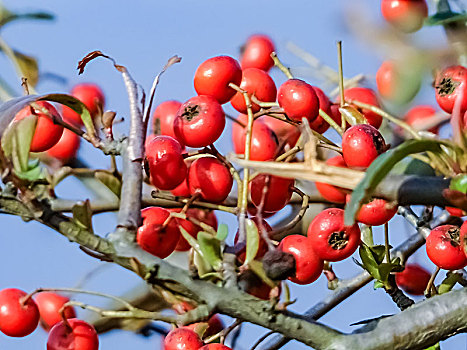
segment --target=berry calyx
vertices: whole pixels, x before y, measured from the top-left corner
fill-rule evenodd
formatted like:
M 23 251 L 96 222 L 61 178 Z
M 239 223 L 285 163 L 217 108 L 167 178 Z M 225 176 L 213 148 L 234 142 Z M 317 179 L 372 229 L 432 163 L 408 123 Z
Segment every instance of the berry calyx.
M 61 120 L 61 117 L 57 110 L 49 103 L 45 101 L 36 101 L 35 104 L 41 108 L 46 109 L 51 116 L 44 113 L 39 109 L 36 109 L 31 106 L 27 106 L 17 113 L 15 117 L 15 121 L 18 121 L 31 115 L 37 115 L 37 121 L 34 135 L 31 142 L 30 149 L 31 152 L 42 152 L 47 150 L 57 144 L 61 137 L 63 132 L 63 128 L 61 125 L 55 124 L 53 119 Z
M 342 152 L 344 160 L 348 167 L 362 169 L 366 168 L 381 154 L 386 151 L 387 147 L 383 137 L 375 127 L 367 124 L 359 124 L 351 127 L 344 132 L 342 140 Z
M 340 261 L 352 255 L 358 247 L 360 243 L 360 230 L 357 224 L 350 226 L 344 226 L 344 210 L 337 208 L 330 208 L 323 211 L 315 217 L 308 228 L 307 235 L 315 252 L 320 259 L 330 261 Z
M 12 337 L 23 337 L 28 335 L 36 329 L 39 322 L 39 310 L 36 304 L 32 298 L 26 299 L 27 294 L 21 290 L 13 288 L 8 288 L 0 291 L 0 331 L 6 335 Z
M 459 65 L 457 66 L 450 66 L 441 71 L 436 77 L 434 85 L 436 92 L 435 97 L 440 107 L 446 112 L 450 114 L 453 113 L 456 101 L 459 100 L 461 117 L 467 110 L 467 68 Z
M 159 207 L 149 207 L 142 210 L 141 213 L 143 220 L 143 225 L 138 228 L 136 239 L 139 246 L 144 250 L 162 259 L 170 255 L 174 250 L 180 238 L 180 232 L 178 226 L 178 219 L 172 218 L 167 222 L 166 222 L 170 215 L 170 212 L 166 209 Z
M 225 126 L 225 114 L 220 104 L 212 96 L 200 95 L 190 99 L 180 106 L 173 124 L 175 134 L 177 139 L 187 146 L 192 147 L 204 147 L 213 143 L 219 138 L 223 131 Z
M 150 176 L 151 183 L 158 188 L 164 190 L 173 190 L 185 180 L 187 172 L 187 168 L 182 155 L 182 148 L 179 142 L 170 136 L 159 135 L 152 138 L 146 145 L 146 158 Z
M 204 61 L 197 69 L 194 78 L 194 87 L 198 95 L 209 95 L 218 101 L 218 103 L 223 104 L 227 102 L 235 95 L 236 91 L 228 85 L 232 83 L 236 85 L 240 85 L 242 78 L 242 71 L 238 62 L 234 59 L 228 56 L 217 56 Z
M 210 202 L 217 203 L 224 201 L 230 192 L 233 184 L 233 178 L 228 168 L 220 161 L 216 158 L 210 157 L 204 157 L 195 160 L 190 166 L 188 174 L 188 183 L 191 195 L 200 195 L 205 200 Z
M 249 37 L 247 41 L 243 47 L 242 53 L 240 61 L 242 69 L 253 68 L 257 68 L 267 72 L 274 65 L 274 61 L 271 57 L 271 53 L 275 50 L 274 44 L 271 39 L 271 38 L 266 35 L 254 35 Z
M 97 333 L 93 326 L 82 320 L 74 318 L 67 320 L 67 325 L 63 320 L 53 326 L 49 333 L 47 343 L 47 350 L 98 350 L 99 346 L 99 341 Z

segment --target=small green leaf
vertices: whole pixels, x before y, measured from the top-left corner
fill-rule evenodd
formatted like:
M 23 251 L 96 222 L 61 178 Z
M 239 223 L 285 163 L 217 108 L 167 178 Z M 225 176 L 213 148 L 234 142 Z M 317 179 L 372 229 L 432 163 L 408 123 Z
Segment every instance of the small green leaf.
M 212 272 L 212 268 L 211 266 L 197 250 L 194 250 L 194 258 L 193 256 L 194 263 L 198 271 L 198 274 L 200 278 L 207 275 Z
M 15 151 L 19 160 L 19 169 L 14 170 L 28 171 L 28 167 L 29 153 L 32 140 L 35 130 L 37 122 L 37 115 L 31 115 L 15 123 L 14 132 Z
M 39 70 L 37 61 L 34 57 L 26 55 L 22 53 L 15 50 L 14 53 L 17 64 L 22 73 L 23 77 L 27 78 L 27 82 L 29 86 L 35 87 L 37 85 L 39 78 Z
M 457 175 L 451 180 L 449 188 L 463 193 L 467 193 L 467 174 L 460 174 L 458 175 Z
M 380 280 L 380 273 L 378 268 L 378 264 L 372 251 L 367 245 L 363 244 L 362 244 L 359 249 L 359 254 L 362 261 L 362 263 L 363 267 L 367 270 L 370 275 L 377 280 Z
M 96 171 L 94 175 L 94 176 L 113 192 L 117 197 L 120 197 L 121 190 L 122 184 L 121 180 L 116 177 L 113 175 L 107 172 L 101 171 Z
M 85 105 L 79 100 L 72 96 L 64 94 L 49 94 L 41 97 L 37 100 L 44 100 L 59 103 L 68 107 L 80 115 L 81 118 L 86 129 L 87 134 L 92 137 L 96 137 L 96 133 L 92 118 L 89 111 Z
M 244 265 L 248 265 L 247 264 L 254 259 L 258 251 L 259 245 L 259 241 L 260 239 L 258 229 L 256 225 L 252 220 L 247 218 L 246 221 L 246 255 Z
M 441 348 L 439 343 L 436 343 L 436 344 L 430 347 L 425 349 L 426 350 L 440 350 Z
M 224 241 L 228 236 L 228 226 L 225 224 L 220 224 L 218 228 L 216 238 L 221 241 Z
M 5 8 L 0 3 L 0 27 L 6 24 L 14 21 L 23 19 L 40 20 L 52 20 L 56 17 L 50 13 L 44 12 L 35 12 L 17 13 L 13 13 Z
M 375 290 L 381 288 L 385 287 L 384 286 L 384 284 L 380 281 L 376 280 L 374 281 L 374 285 L 373 287 Z
M 192 236 L 180 225 L 179 224 L 179 228 L 182 235 L 194 250 L 201 254 L 200 247 L 197 240 Z
M 419 140 L 410 140 L 406 141 L 397 147 L 382 154 L 370 165 L 366 171 L 364 179 L 357 185 L 352 194 L 350 202 L 346 205 L 345 216 L 345 225 L 350 226 L 354 224 L 356 215 L 362 204 L 370 199 L 372 194 L 376 187 L 386 176 L 395 165 L 401 160 L 411 154 L 429 151 L 436 152 L 441 152 L 440 146 L 447 143 L 440 140 L 428 139 L 421 139 Z
M 213 270 L 220 271 L 222 268 L 222 262 L 220 241 L 207 232 L 199 231 L 197 236 L 200 249 L 204 259 L 215 269 Z
M 438 293 L 441 294 L 447 293 L 453 289 L 456 283 L 462 281 L 462 277 L 460 274 L 454 273 L 449 273 L 439 286 L 438 289 Z
M 467 15 L 466 13 L 444 12 L 439 12 L 425 19 L 424 24 L 425 26 L 429 26 L 444 25 L 455 22 L 466 22 L 467 20 Z
M 40 180 L 45 180 L 47 177 L 46 170 L 40 166 L 40 161 L 35 161 L 37 162 L 29 162 L 28 170 L 24 171 L 19 171 L 15 170 L 15 174 L 20 178 L 29 182 L 34 182 Z
M 359 112 L 356 108 L 350 105 L 346 105 L 346 106 L 341 107 L 340 106 L 339 111 L 344 118 L 352 125 L 359 124 L 368 124 L 367 120 L 366 119 L 363 114 Z
M 79 226 L 93 233 L 92 220 L 92 211 L 89 200 L 83 201 L 85 202 L 80 201 L 72 207 L 73 221 Z

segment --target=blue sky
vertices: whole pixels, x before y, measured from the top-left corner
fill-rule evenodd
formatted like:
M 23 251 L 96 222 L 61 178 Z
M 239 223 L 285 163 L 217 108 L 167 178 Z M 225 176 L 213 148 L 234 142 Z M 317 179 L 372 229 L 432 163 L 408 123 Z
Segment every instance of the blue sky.
M 344 54 L 344 73 L 348 77 L 361 73 L 368 74 L 370 85 L 374 83 L 374 75 L 382 60 L 375 49 L 357 40 L 345 25 L 344 13 L 349 10 L 347 1 L 238 1 L 159 1 L 137 0 L 127 1 L 93 0 L 70 1 L 56 0 L 29 1 L 23 0 L 4 0 L 5 6 L 13 10 L 41 9 L 52 12 L 57 16 L 54 22 L 20 22 L 7 26 L 0 34 L 14 48 L 37 57 L 42 71 L 58 74 L 66 79 L 66 85 L 50 80 L 41 82 L 38 87 L 39 92 L 67 92 L 74 83 L 89 81 L 99 83 L 107 97 L 107 109 L 115 110 L 121 116 L 128 116 L 127 98 L 120 74 L 105 60 L 99 59 L 91 63 L 82 76 L 77 76 L 76 63 L 90 51 L 100 50 L 116 59 L 118 63 L 126 66 L 134 77 L 148 92 L 154 77 L 172 55 L 176 54 L 182 57 L 182 62 L 171 68 L 162 78 L 156 96 L 156 104 L 168 99 L 186 100 L 195 94 L 192 81 L 196 67 L 207 58 L 222 54 L 238 57 L 239 48 L 248 36 L 255 33 L 266 33 L 275 40 L 278 53 L 285 63 L 293 67 L 306 67 L 305 63 L 285 49 L 287 42 L 291 41 L 307 50 L 333 68 L 337 68 L 336 40 L 343 40 Z M 0 288 L 17 287 L 29 291 L 39 287 L 72 287 L 87 273 L 104 264 L 85 255 L 78 248 L 56 233 L 35 223 L 25 223 L 19 218 L 3 215 L 1 219 L 0 244 Z M 351 331 L 350 323 L 364 319 L 399 312 L 382 290 L 373 291 L 370 285 L 322 318 L 323 322 L 344 331 Z M 121 294 L 138 284 L 139 280 L 120 268 L 111 266 L 99 271 L 85 284 L 84 288 L 116 294 Z M 101 337 L 101 349 L 158 349 L 161 341 L 156 337 L 146 339 L 127 332 L 114 332 Z M 292 286 L 292 294 L 299 300 L 291 308 L 296 311 L 303 311 L 328 294 L 325 278 L 321 278 L 310 286 Z M 45 348 L 46 334 L 40 329 L 24 339 L 11 339 L 0 334 L 0 348 L 12 350 Z M 66 198 L 83 199 L 90 195 L 85 186 L 70 178 L 59 187 L 58 194 Z M 428 45 L 444 45 L 444 33 L 436 29 L 425 29 L 414 35 L 413 39 Z M 95 167 L 106 167 L 109 161 L 88 145 L 83 144 L 79 156 Z M 245 326 L 237 349 L 248 349 L 264 331 L 254 326 Z M 391 223 L 391 239 L 394 246 L 413 231 L 397 217 Z M 0 55 L 0 75 L 22 93 L 12 65 Z M 112 230 L 115 224 L 114 214 L 102 214 L 95 219 L 95 230 L 103 234 Z M 383 25 L 378 0 L 365 0 L 360 2 L 376 24 Z M 350 277 L 360 270 L 350 259 L 334 265 L 339 276 Z M 443 345 L 443 349 L 465 349 L 465 336 L 458 336 Z M 231 149 L 230 124 L 217 144 L 225 152 Z M 417 101 L 434 103 L 434 97 L 426 83 Z M 434 266 L 427 262 L 423 248 L 415 260 L 432 270 Z M 233 218 L 219 214 L 219 221 L 228 223 L 231 231 L 236 230 Z M 276 70 L 272 74 L 278 86 L 286 79 Z M 78 297 L 78 300 L 104 305 L 100 300 Z M 303 349 L 307 347 L 297 343 L 290 343 L 287 349 Z M 321 83 L 305 75 L 300 76 L 314 84 Z M 376 240 L 382 241 L 381 231 L 376 230 Z M 225 109 L 232 115 L 233 111 L 229 106 Z

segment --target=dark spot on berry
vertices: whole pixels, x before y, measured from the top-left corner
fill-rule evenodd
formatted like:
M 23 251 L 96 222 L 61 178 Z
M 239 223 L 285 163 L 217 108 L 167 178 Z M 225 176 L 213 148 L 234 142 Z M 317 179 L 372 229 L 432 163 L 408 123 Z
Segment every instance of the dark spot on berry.
M 328 242 L 332 249 L 337 250 L 341 250 L 345 248 L 347 246 L 348 242 L 347 236 L 344 231 L 340 231 L 336 232 L 333 232 L 329 237 Z

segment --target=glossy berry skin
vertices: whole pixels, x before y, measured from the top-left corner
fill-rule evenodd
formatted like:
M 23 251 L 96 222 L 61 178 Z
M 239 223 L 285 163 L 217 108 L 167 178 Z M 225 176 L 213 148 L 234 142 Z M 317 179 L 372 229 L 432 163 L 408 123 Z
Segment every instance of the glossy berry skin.
M 376 107 L 380 107 L 378 99 L 375 93 L 372 89 L 360 87 L 355 87 L 344 90 L 344 97 L 346 101 L 354 100 L 371 105 Z M 382 121 L 382 117 L 374 112 L 365 108 L 361 108 L 354 106 L 359 112 L 361 112 L 366 119 L 368 123 L 377 129 L 381 126 Z M 339 97 L 337 101 L 340 101 Z
M 250 160 L 261 161 L 266 161 L 274 159 L 276 157 L 279 150 L 279 140 L 275 133 L 264 123 L 260 120 L 254 120 L 251 137 L 250 156 Z M 235 122 L 232 127 L 232 138 L 234 151 L 238 154 L 244 154 L 245 150 L 246 128 Z M 237 119 L 245 125 L 248 123 L 248 118 L 245 114 L 240 114 Z
M 53 292 L 42 292 L 35 295 L 35 301 L 38 307 L 40 315 L 40 322 L 44 329 L 48 330 L 58 323 L 62 321 L 62 317 L 59 312 L 63 305 L 69 301 L 69 298 Z M 65 309 L 64 314 L 67 319 L 76 318 L 76 314 L 74 308 L 71 306 L 69 306 Z
M 169 210 L 159 207 L 149 207 L 142 210 L 143 225 L 138 228 L 136 239 L 139 246 L 144 250 L 160 258 L 164 258 L 170 255 L 174 250 L 180 237 L 180 232 L 178 226 L 178 219 L 172 218 L 166 226 L 165 228 L 162 227 L 170 214 Z
M 426 269 L 417 264 L 406 264 L 404 270 L 395 274 L 395 278 L 397 286 L 401 289 L 409 294 L 414 295 L 423 295 L 426 288 L 430 279 L 431 275 Z
M 61 138 L 63 131 L 63 127 L 53 122 L 52 118 L 38 110 L 35 110 L 34 114 L 38 115 L 36 127 L 30 148 L 30 152 L 42 152 L 47 150 L 54 146 Z M 61 117 L 57 110 L 49 103 L 44 101 L 37 101 L 34 103 L 43 108 L 48 110 L 48 111 L 54 118 L 61 119 Z M 14 120 L 17 121 L 27 117 L 33 114 L 32 112 L 33 108 L 27 106 L 17 113 Z
M 336 186 L 330 185 L 325 183 L 317 182 L 315 184 L 318 191 L 325 199 L 334 203 L 346 203 L 346 194 L 345 190 Z M 330 158 L 326 162 L 326 164 L 339 167 L 346 168 L 347 166 L 342 156 L 340 155 Z
M 310 122 L 317 118 L 319 113 L 319 100 L 317 95 L 312 86 L 301 80 L 297 79 L 289 79 L 279 87 L 277 98 L 279 104 L 284 110 L 288 117 L 293 120 L 300 122 L 304 116 Z
M 223 131 L 225 126 L 225 114 L 221 106 L 212 96 L 202 95 L 191 98 L 183 104 L 182 104 L 176 115 L 174 122 L 174 131 L 177 139 L 187 146 L 192 147 L 204 147 L 213 143 L 219 138 Z
M 393 218 L 397 211 L 397 206 L 389 204 L 386 200 L 376 198 L 372 200 L 368 203 L 362 205 L 357 215 L 357 221 L 370 226 L 377 226 L 382 225 L 386 223 Z M 348 198 L 350 199 L 350 195 Z
M 396 28 L 404 32 L 409 33 L 415 32 L 423 26 L 423 22 L 428 14 L 428 8 L 425 0 L 381 0 L 381 11 L 383 16 L 386 20 L 388 22 Z
M 460 107 L 460 112 L 462 116 L 467 110 L 467 68 L 459 65 L 457 66 L 451 66 L 446 68 L 437 75 L 435 80 L 436 100 L 441 108 L 446 112 L 450 114 L 454 112 L 454 106 L 457 99 L 463 99 L 459 101 Z
M 323 91 L 319 87 L 313 86 L 313 88 L 318 98 L 319 102 L 319 106 L 321 110 L 322 110 L 340 125 L 341 116 L 339 112 L 338 120 L 335 119 L 332 113 L 331 107 L 331 103 L 329 99 Z M 328 122 L 326 122 L 319 114 L 310 124 L 310 128 L 321 134 L 322 134 L 328 130 L 330 126 Z
M 467 265 L 467 257 L 463 251 L 463 247 L 460 243 L 460 233 L 458 227 L 451 225 L 443 225 L 437 227 L 431 231 L 426 240 L 426 249 L 428 257 L 434 264 L 443 269 L 448 270 L 452 270 L 461 269 Z
M 344 210 L 337 208 L 330 208 L 323 211 L 315 217 L 308 228 L 307 235 L 315 252 L 320 259 L 330 261 L 340 261 L 352 255 L 361 243 L 360 230 L 357 224 L 345 227 L 344 224 Z
M 169 191 L 175 196 L 185 197 L 189 197 L 190 195 L 190 191 L 188 185 L 188 180 L 186 177 L 185 179 L 182 183 L 172 190 Z
M 0 291 L 0 331 L 6 335 L 12 337 L 23 337 L 28 335 L 36 329 L 39 322 L 39 310 L 33 299 L 31 297 L 23 306 L 24 299 L 27 295 L 24 291 L 13 288 L 8 288 Z
M 463 223 L 460 228 L 460 240 L 461 250 L 462 248 L 467 259 L 467 221 Z
M 193 331 L 187 328 L 176 328 L 168 333 L 164 340 L 164 350 L 197 350 L 203 346 L 203 343 L 199 336 Z
M 75 318 L 67 320 L 72 329 L 71 332 L 62 321 L 56 324 L 49 332 L 47 343 L 47 350 L 98 350 L 99 346 L 99 341 L 97 333 L 93 326 L 82 320 L 81 320 Z
M 105 97 L 103 92 L 99 86 L 95 84 L 91 83 L 81 83 L 83 84 L 78 84 L 72 88 L 70 94 L 74 97 L 81 101 L 86 106 L 90 113 L 92 117 L 96 117 L 99 112 L 103 110 L 105 103 Z M 68 107 L 64 106 L 63 109 L 63 117 L 73 121 L 77 125 L 83 125 L 80 115 Z
M 259 118 L 254 122 L 261 122 L 265 124 L 272 130 L 279 140 L 279 144 L 286 144 L 291 147 L 295 146 L 296 142 L 297 142 L 300 135 L 300 131 L 297 126 L 291 124 L 281 120 L 268 116 L 263 116 Z
M 271 57 L 271 53 L 275 50 L 274 44 L 271 39 L 271 38 L 266 35 L 254 35 L 249 37 L 243 48 L 243 50 L 240 61 L 242 69 L 253 68 L 257 68 L 267 72 L 274 65 L 274 61 Z
M 218 103 L 223 104 L 229 101 L 234 96 L 236 91 L 228 85 L 232 83 L 238 86 L 241 82 L 242 78 L 242 71 L 238 62 L 234 59 L 228 56 L 216 56 L 205 61 L 196 69 L 194 80 L 194 87 L 198 95 L 207 95 L 211 96 L 218 101 Z
M 177 139 L 174 130 L 174 120 L 180 107 L 181 107 L 182 103 L 178 101 L 174 100 L 169 100 L 163 102 L 157 106 L 154 112 L 153 117 L 153 124 L 155 125 L 157 119 L 159 122 L 160 134 L 170 136 Z
M 200 348 L 199 350 L 232 350 L 231 348 L 219 343 L 210 343 Z
M 467 213 L 463 210 L 459 208 L 453 207 L 445 207 L 445 208 L 451 216 L 453 216 L 462 217 L 467 215 Z
M 412 108 L 405 114 L 404 119 L 405 122 L 417 130 L 425 130 L 423 127 L 424 121 L 427 121 L 435 116 L 436 110 L 432 106 L 426 105 L 420 105 Z M 434 127 L 427 130 L 435 134 L 437 134 L 439 130 L 439 127 Z
M 55 158 L 65 163 L 74 158 L 78 151 L 80 145 L 81 139 L 78 135 L 68 129 L 64 129 L 62 135 L 60 139 L 56 144 L 46 151 L 47 155 L 51 157 Z
M 323 269 L 323 260 L 318 257 L 314 250 L 311 242 L 307 237 L 300 235 L 290 235 L 283 238 L 278 248 L 278 249 L 284 252 L 292 254 L 294 256 L 296 265 L 296 272 L 294 277 L 288 278 L 293 282 L 302 285 L 314 282 L 320 275 Z
M 151 183 L 158 188 L 164 190 L 173 190 L 185 180 L 187 173 L 187 168 L 182 155 L 182 148 L 179 142 L 170 136 L 158 135 L 151 139 L 149 143 L 146 146 L 146 157 L 149 170 Z
M 274 102 L 276 98 L 277 90 L 274 82 L 267 72 L 257 68 L 248 68 L 243 70 L 243 73 L 240 87 L 247 92 L 249 96 L 254 95 L 260 102 Z M 231 100 L 232 107 L 241 113 L 247 113 L 247 110 L 243 93 L 237 92 Z M 260 106 L 252 102 L 252 110 L 254 114 L 260 110 Z
M 250 189 L 251 199 L 254 205 L 258 208 L 261 204 L 263 197 L 263 190 L 266 185 L 267 189 L 264 196 L 263 206 L 262 208 L 264 212 L 277 212 L 286 206 L 290 200 L 294 183 L 294 179 L 285 178 L 271 175 L 259 174 L 250 182 Z
M 372 126 L 367 124 L 358 124 L 351 127 L 344 132 L 342 140 L 342 151 L 344 160 L 348 167 L 362 169 L 366 168 L 381 154 L 386 150 L 387 146 L 382 136 L 378 130 Z
M 188 182 L 191 194 L 193 195 L 198 194 L 205 200 L 209 202 L 218 203 L 226 199 L 233 185 L 233 179 L 228 168 L 216 158 L 208 157 L 204 157 L 195 160 L 190 167 L 188 175 Z

